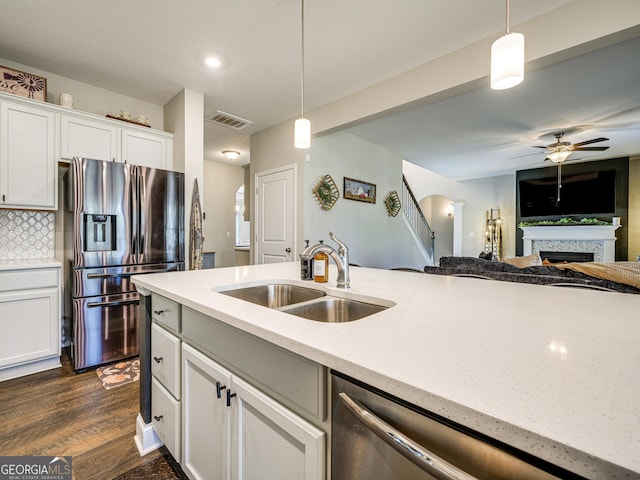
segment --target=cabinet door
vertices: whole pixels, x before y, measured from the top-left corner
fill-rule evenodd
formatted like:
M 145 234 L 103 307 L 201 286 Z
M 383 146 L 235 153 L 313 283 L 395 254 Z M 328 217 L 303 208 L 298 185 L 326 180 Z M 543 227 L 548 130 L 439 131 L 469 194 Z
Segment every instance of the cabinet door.
M 0 294 L 0 351 L 0 368 L 37 360 L 53 356 L 60 355 L 60 324 L 58 310 L 58 288 L 29 291 L 20 291 Z
M 57 206 L 57 177 L 55 155 L 55 114 L 46 110 L 8 103 L 2 103 L 0 111 L 0 190 L 2 206 L 7 207 L 55 210 Z
M 180 403 L 166 390 L 162 386 L 154 376 L 152 379 L 151 396 L 152 400 L 151 412 L 153 428 L 158 436 L 170 452 L 176 461 L 180 462 L 180 420 L 181 416 L 180 407 Z
M 153 168 L 170 169 L 172 167 L 168 163 L 168 142 L 165 137 L 149 134 L 135 130 L 122 129 L 122 161 L 126 163 L 150 167 Z
M 156 324 L 152 324 L 151 329 L 151 370 L 152 374 L 168 391 L 173 396 L 179 401 L 181 397 L 180 392 L 180 372 L 181 368 L 180 359 L 180 340 L 170 333 Z
M 107 123 L 103 123 L 69 116 L 63 116 L 61 126 L 61 158 L 70 160 L 74 157 L 79 157 L 110 161 L 119 161 L 118 148 L 118 141 L 119 129 Z
M 325 434 L 320 430 L 238 377 L 234 376 L 231 390 L 232 394 L 236 394 L 231 403 L 231 480 L 260 480 L 268 478 L 282 480 L 325 480 Z
M 226 404 L 226 389 L 230 386 L 231 376 L 230 372 L 188 345 L 183 344 L 182 351 L 183 368 L 182 375 L 182 413 L 183 435 L 182 468 L 192 480 L 222 480 L 228 478 L 229 409 Z

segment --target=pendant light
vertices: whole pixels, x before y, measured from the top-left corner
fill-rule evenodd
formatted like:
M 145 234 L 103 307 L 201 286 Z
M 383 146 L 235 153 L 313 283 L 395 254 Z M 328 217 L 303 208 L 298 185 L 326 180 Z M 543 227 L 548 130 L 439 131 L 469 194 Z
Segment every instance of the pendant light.
M 301 149 L 306 149 L 310 147 L 311 139 L 311 126 L 309 120 L 304 118 L 304 55 L 305 51 L 304 36 L 304 0 L 301 0 L 301 114 L 300 118 L 295 121 L 294 142 L 295 147 Z
M 515 86 L 522 82 L 524 78 L 524 35 L 522 34 L 509 31 L 509 0 L 506 0 L 506 33 L 492 44 L 491 51 L 491 88 L 495 90 L 501 90 L 510 88 Z

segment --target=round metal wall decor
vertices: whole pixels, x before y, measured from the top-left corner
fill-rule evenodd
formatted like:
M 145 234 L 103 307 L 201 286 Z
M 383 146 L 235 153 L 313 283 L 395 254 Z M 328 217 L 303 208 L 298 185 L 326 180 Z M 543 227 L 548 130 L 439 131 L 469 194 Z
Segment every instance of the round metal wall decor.
M 401 209 L 401 203 L 397 191 L 393 190 L 388 193 L 384 201 L 385 205 L 388 215 L 394 217 L 398 214 Z
M 312 190 L 313 193 L 323 210 L 328 211 L 335 205 L 340 196 L 339 191 L 334 181 L 330 175 L 324 175 Z

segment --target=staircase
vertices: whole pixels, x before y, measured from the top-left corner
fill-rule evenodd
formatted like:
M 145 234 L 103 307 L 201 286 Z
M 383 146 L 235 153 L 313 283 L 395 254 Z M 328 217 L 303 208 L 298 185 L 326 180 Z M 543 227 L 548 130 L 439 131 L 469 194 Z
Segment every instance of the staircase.
M 402 198 L 402 207 L 403 217 L 414 237 L 419 249 L 424 257 L 427 264 L 433 266 L 435 257 L 434 253 L 435 235 L 423 214 L 404 175 L 403 175 Z

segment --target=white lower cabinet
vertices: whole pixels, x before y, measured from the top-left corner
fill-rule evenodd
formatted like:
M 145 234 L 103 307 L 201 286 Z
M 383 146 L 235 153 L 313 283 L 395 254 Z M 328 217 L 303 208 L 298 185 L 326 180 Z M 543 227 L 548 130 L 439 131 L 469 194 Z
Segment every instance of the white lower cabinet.
M 280 404 L 196 349 L 183 343 L 182 350 L 182 361 L 183 469 L 189 478 L 196 480 L 254 480 L 270 478 L 281 480 L 325 480 L 325 433 Z
M 231 479 L 236 480 L 283 479 L 288 480 L 323 480 L 325 476 L 325 433 L 281 405 L 240 378 L 233 376 L 231 384 L 231 448 Z
M 231 373 L 198 351 L 183 343 L 182 350 L 183 431 L 183 457 L 182 468 L 189 478 L 196 480 L 220 480 L 229 478 L 228 458 L 229 436 L 229 410 L 227 406 L 227 392 L 231 382 Z
M 60 366 L 60 301 L 59 268 L 35 268 L 0 271 L 0 343 L 0 380 L 10 379 Z
M 152 424 L 156 433 L 170 452 L 176 461 L 180 461 L 181 407 L 180 401 L 176 400 L 162 385 L 155 377 L 152 377 L 152 405 L 151 410 L 152 420 Z

